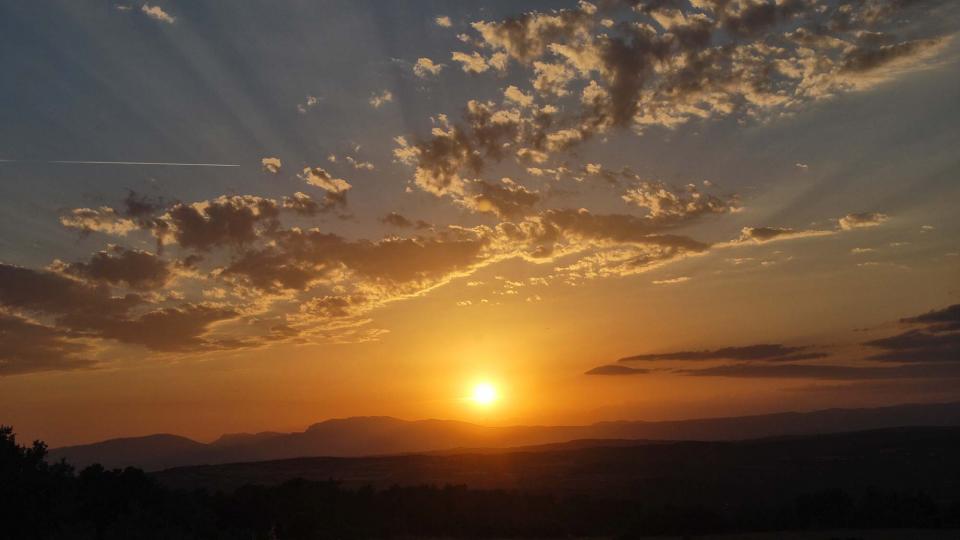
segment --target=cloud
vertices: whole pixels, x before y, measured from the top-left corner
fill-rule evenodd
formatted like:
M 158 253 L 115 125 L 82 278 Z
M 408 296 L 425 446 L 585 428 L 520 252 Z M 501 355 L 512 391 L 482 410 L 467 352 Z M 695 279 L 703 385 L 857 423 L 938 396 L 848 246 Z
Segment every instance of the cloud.
M 920 324 L 929 325 L 930 329 L 938 332 L 945 331 L 960 330 L 960 304 L 955 304 L 945 308 L 931 311 L 921 315 L 901 319 L 901 323 Z
M 282 164 L 280 159 L 275 157 L 265 157 L 261 159 L 261 161 L 263 170 L 272 174 L 276 174 L 280 171 Z
M 950 36 L 915 37 L 917 24 L 903 25 L 902 20 L 918 21 L 934 16 L 935 10 L 912 9 L 916 3 L 884 0 L 857 5 L 843 2 L 826 5 L 800 0 L 777 2 L 737 2 L 699 3 L 692 9 L 685 3 L 649 3 L 637 8 L 637 18 L 620 25 L 605 22 L 593 8 L 544 12 L 531 12 L 497 21 L 477 21 L 470 25 L 479 37 L 478 49 L 502 53 L 529 71 L 534 89 L 546 100 L 566 95 L 574 82 L 586 83 L 582 109 L 570 118 L 596 131 L 611 126 L 631 126 L 639 132 L 654 126 L 673 129 L 689 121 L 727 116 L 762 119 L 803 108 L 807 104 L 850 91 L 862 91 L 926 65 L 943 50 Z M 485 71 L 479 51 L 457 53 L 463 59 L 474 58 L 476 72 Z M 912 38 L 899 38 L 898 31 Z
M 171 277 L 171 272 L 167 263 L 152 253 L 111 245 L 108 249 L 95 253 L 88 262 L 61 264 L 61 271 L 94 282 L 101 282 L 116 285 L 124 285 L 130 288 L 143 290 L 156 289 L 165 285 Z
M 811 347 L 785 346 L 781 344 L 764 344 L 708 350 L 644 354 L 623 358 L 618 362 L 653 361 L 704 361 L 733 360 L 738 362 L 699 368 L 664 369 L 660 372 L 686 376 L 748 378 L 793 378 L 835 380 L 912 379 L 960 378 L 960 303 L 920 315 L 901 319 L 902 324 L 921 326 L 894 335 L 863 342 L 867 354 L 856 360 L 857 364 L 840 364 L 800 363 L 801 361 L 824 358 L 828 354 L 815 351 Z M 633 374 L 632 370 L 620 373 L 609 365 L 592 370 L 587 374 L 605 374 L 608 369 L 613 374 Z
M 408 219 L 402 215 L 396 212 L 391 212 L 386 215 L 380 219 L 382 223 L 396 227 L 404 228 L 413 226 L 413 223 Z
M 135 294 L 113 296 L 105 285 L 78 281 L 60 273 L 33 270 L 0 263 L 0 303 L 8 312 L 13 310 L 53 319 L 57 335 L 38 328 L 30 328 L 39 333 L 46 332 L 47 338 L 58 338 L 61 345 L 79 351 L 74 345 L 62 341 L 67 338 L 111 339 L 130 344 L 141 345 L 156 351 L 194 351 L 219 348 L 217 344 L 203 337 L 211 323 L 233 318 L 238 314 L 232 309 L 189 303 L 165 307 L 152 307 L 145 297 Z
M 677 370 L 677 374 L 690 376 L 709 377 L 759 378 L 845 380 L 894 379 L 960 377 L 960 364 L 940 366 L 922 365 L 888 367 L 833 365 L 798 364 L 732 364 L 698 369 Z
M 900 323 L 921 326 L 899 334 L 865 342 L 864 345 L 883 351 L 867 357 L 872 360 L 911 363 L 940 362 L 960 362 L 960 304 L 955 304 L 945 308 L 931 311 L 921 315 L 901 319 Z
M 298 176 L 307 183 L 313 186 L 318 187 L 328 192 L 338 194 L 343 193 L 351 189 L 351 184 L 343 179 L 334 177 L 321 167 L 308 167 L 303 169 L 303 172 Z
M 254 242 L 262 230 L 275 228 L 278 224 L 279 209 L 275 200 L 249 195 L 234 195 L 190 204 L 178 203 L 169 208 L 166 213 L 157 219 L 153 231 L 161 244 L 168 238 L 172 237 L 179 246 L 204 251 L 226 245 L 240 246 Z
M 593 214 L 584 209 L 574 210 L 567 209 L 563 210 L 549 210 L 543 214 L 543 222 L 568 234 L 590 241 L 618 244 L 637 244 L 654 245 L 696 252 L 708 250 L 709 245 L 684 236 L 659 233 L 661 228 L 645 218 L 623 214 Z
M 679 277 L 660 280 L 656 280 L 652 281 L 653 284 L 660 285 L 680 284 L 688 281 L 692 279 L 687 276 L 679 276 Z
M 123 314 L 132 308 L 143 303 L 143 299 L 138 295 L 112 296 L 108 288 L 101 285 L 85 283 L 55 272 L 35 270 L 0 263 L 0 303 L 8 309 L 59 315 L 82 313 L 89 313 L 101 316 L 113 316 Z
M 452 22 L 449 16 L 437 16 L 434 20 L 435 24 L 441 27 L 448 28 L 452 26 Z
M 345 158 L 348 164 L 349 164 L 356 170 L 362 170 L 371 171 L 376 168 L 374 164 L 370 162 L 366 161 L 361 161 L 353 156 L 347 155 Z
M 117 340 L 125 343 L 141 345 L 155 351 L 172 352 L 197 351 L 220 348 L 216 343 L 203 338 L 212 323 L 235 318 L 238 314 L 233 309 L 187 303 L 181 306 L 160 308 L 132 318 L 98 320 L 88 327 L 97 331 L 100 337 Z
M 649 369 L 635 368 L 619 365 L 604 365 L 591 369 L 584 374 L 589 375 L 605 375 L 610 376 L 633 375 L 650 373 Z
M 845 231 L 860 228 L 875 227 L 885 222 L 889 219 L 887 215 L 875 212 L 868 212 L 864 213 L 851 213 L 839 218 L 838 223 L 840 228 Z
M 144 228 L 150 219 L 158 213 L 163 207 L 163 201 L 144 194 L 139 194 L 131 190 L 123 200 L 123 208 L 122 213 L 125 217 L 132 218 L 139 225 Z
M 508 100 L 517 104 L 523 107 L 527 107 L 532 106 L 534 99 L 532 95 L 523 93 L 520 89 L 515 86 L 511 85 L 504 90 L 504 97 Z
M 375 94 L 369 99 L 369 103 L 373 108 L 378 109 L 384 105 L 393 101 L 393 94 L 388 90 L 383 90 L 382 92 Z
M 618 362 L 679 360 L 692 361 L 721 360 L 750 360 L 781 361 L 802 360 L 826 357 L 825 353 L 811 352 L 810 347 L 798 346 L 787 346 L 780 344 L 758 344 L 754 345 L 726 347 L 712 350 L 685 351 L 636 355 L 622 358 Z
M 765 243 L 773 241 L 813 237 L 826 236 L 834 234 L 834 231 L 826 230 L 797 230 L 788 228 L 768 227 L 744 227 L 741 231 L 740 242 L 746 242 Z
M 148 17 L 158 21 L 170 24 L 174 23 L 176 19 L 167 13 L 161 8 L 158 6 L 151 6 L 145 3 L 141 6 L 141 11 L 148 16 Z
M 291 196 L 285 196 L 282 200 L 282 208 L 303 216 L 314 216 L 331 210 L 337 208 L 343 208 L 346 204 L 346 199 L 344 193 L 335 193 L 329 192 L 325 193 L 323 198 L 319 203 L 307 194 L 300 192 L 296 192 Z
M 540 200 L 539 194 L 531 191 L 507 178 L 503 178 L 500 183 L 495 183 L 479 180 L 470 184 L 472 190 L 476 190 L 476 194 L 464 199 L 466 206 L 480 212 L 491 212 L 503 218 L 512 218 L 530 213 L 535 204 Z
M 416 76 L 422 78 L 426 78 L 430 76 L 435 76 L 439 74 L 445 66 L 445 64 L 435 64 L 430 58 L 422 57 L 421 56 L 413 66 L 413 71 Z
M 452 60 L 461 64 L 462 70 L 469 73 L 482 73 L 490 69 L 490 66 L 485 58 L 477 52 L 470 54 L 456 51 L 451 54 Z
M 83 356 L 92 348 L 82 340 L 73 339 L 68 332 L 52 327 L 39 324 L 11 314 L 0 312 L 0 376 L 6 376 L 48 371 L 57 371 L 93 368 L 97 363 Z
M 627 190 L 622 198 L 625 202 L 648 210 L 650 217 L 656 219 L 684 219 L 694 216 L 705 214 L 721 214 L 736 211 L 738 207 L 736 199 L 723 200 L 712 195 L 702 193 L 696 186 L 689 184 L 682 190 L 678 191 L 672 189 L 661 182 L 644 181 Z
M 306 98 L 305 102 L 297 105 L 297 109 L 300 114 L 305 114 L 311 109 L 318 105 L 321 99 L 315 96 L 309 95 Z
M 880 349 L 884 352 L 871 355 L 869 359 L 873 360 L 903 362 L 960 362 L 960 333 L 954 332 L 947 333 L 931 332 L 920 330 L 912 330 L 894 336 L 868 341 L 864 345 Z
M 122 217 L 112 208 L 103 206 L 98 208 L 80 208 L 72 210 L 66 215 L 60 217 L 59 221 L 65 227 L 78 230 L 83 234 L 89 234 L 94 231 L 112 235 L 123 236 L 137 229 L 137 224 L 132 220 Z

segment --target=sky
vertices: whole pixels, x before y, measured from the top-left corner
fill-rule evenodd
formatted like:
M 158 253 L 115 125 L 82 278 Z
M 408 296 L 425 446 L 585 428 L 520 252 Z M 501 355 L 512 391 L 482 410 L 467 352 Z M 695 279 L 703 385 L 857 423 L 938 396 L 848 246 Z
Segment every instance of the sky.
M 174 433 L 208 441 L 228 432 L 295 431 L 328 418 L 364 415 L 456 419 L 486 424 L 574 424 L 623 419 L 657 420 L 960 399 L 960 40 L 960 4 L 947 0 L 604 0 L 593 2 L 246 2 L 207 0 L 128 2 L 4 2 L 0 13 L 0 345 L 0 421 L 54 446 L 153 433 Z M 497 391 L 492 404 L 468 399 L 481 382 Z

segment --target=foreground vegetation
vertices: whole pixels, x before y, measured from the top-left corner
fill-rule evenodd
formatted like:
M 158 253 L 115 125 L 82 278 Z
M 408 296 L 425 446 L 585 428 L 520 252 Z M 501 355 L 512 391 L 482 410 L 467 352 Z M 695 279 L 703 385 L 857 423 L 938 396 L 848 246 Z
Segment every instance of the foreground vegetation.
M 659 504 L 649 497 L 607 499 L 583 495 L 555 496 L 504 490 L 477 490 L 459 486 L 431 486 L 347 489 L 332 481 L 291 480 L 273 487 L 246 486 L 229 493 L 168 489 L 140 469 L 107 470 L 95 464 L 77 473 L 66 463 L 47 463 L 45 444 L 36 441 L 29 447 L 18 445 L 11 428 L 0 427 L 0 522 L 4 539 L 304 539 L 394 537 L 547 537 L 596 536 L 633 537 L 668 534 L 689 534 L 759 530 L 811 530 L 837 528 L 960 528 L 960 503 L 941 503 L 921 493 L 888 492 L 872 489 L 857 493 L 831 489 L 802 495 L 790 502 L 716 507 Z

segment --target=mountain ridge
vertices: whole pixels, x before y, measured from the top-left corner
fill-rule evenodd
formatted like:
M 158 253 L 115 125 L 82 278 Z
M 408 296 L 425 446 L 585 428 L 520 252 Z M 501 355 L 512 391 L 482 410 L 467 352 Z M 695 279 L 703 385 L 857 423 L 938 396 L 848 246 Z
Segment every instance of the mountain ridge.
M 908 426 L 960 426 L 960 402 L 928 404 L 909 404 L 872 408 L 835 408 L 806 412 L 783 412 L 758 415 L 663 421 L 607 421 L 578 426 L 486 426 L 453 420 L 429 419 L 409 421 L 387 416 L 335 418 L 309 425 L 304 431 L 287 433 L 271 432 L 225 434 L 208 444 L 177 435 L 163 434 L 112 439 L 90 444 L 55 448 L 50 451 L 52 460 L 64 459 L 78 468 L 97 462 L 109 468 L 132 466 L 153 470 L 192 465 L 263 461 L 301 457 L 344 457 L 437 452 L 459 448 L 491 449 L 551 444 L 587 439 L 670 441 L 696 440 L 723 441 L 782 436 L 831 433 Z

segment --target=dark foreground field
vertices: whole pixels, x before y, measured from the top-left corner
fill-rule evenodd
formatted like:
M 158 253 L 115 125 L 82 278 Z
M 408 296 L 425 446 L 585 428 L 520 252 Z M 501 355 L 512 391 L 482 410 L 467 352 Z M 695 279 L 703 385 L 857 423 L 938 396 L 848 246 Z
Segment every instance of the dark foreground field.
M 199 539 L 432 538 L 664 537 L 825 539 L 959 538 L 960 518 L 960 428 L 917 428 L 731 442 L 675 442 L 586 441 L 526 449 L 358 458 L 315 458 L 178 468 L 150 474 L 133 468 L 109 471 L 95 465 L 76 474 L 67 464 L 46 464 L 42 447 L 18 448 L 8 430 L 0 443 L 0 493 L 4 531 L 11 538 L 195 538 Z
M 475 489 L 501 489 L 564 495 L 586 494 L 620 498 L 649 498 L 665 503 L 733 506 L 793 497 L 804 493 L 833 488 L 861 491 L 874 486 L 904 492 L 924 492 L 938 500 L 951 501 L 960 494 L 960 428 L 901 428 L 851 433 L 727 442 L 631 443 L 627 441 L 588 441 L 534 448 L 439 455 L 410 455 L 356 458 L 305 458 L 263 462 L 174 468 L 154 474 L 161 482 L 175 488 L 199 488 L 231 490 L 246 484 L 274 485 L 295 478 L 320 481 L 333 479 L 352 489 L 367 486 L 383 489 L 395 485 L 465 485 Z

